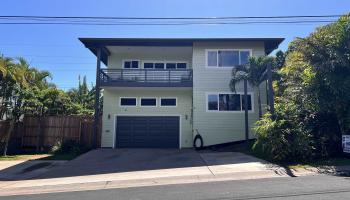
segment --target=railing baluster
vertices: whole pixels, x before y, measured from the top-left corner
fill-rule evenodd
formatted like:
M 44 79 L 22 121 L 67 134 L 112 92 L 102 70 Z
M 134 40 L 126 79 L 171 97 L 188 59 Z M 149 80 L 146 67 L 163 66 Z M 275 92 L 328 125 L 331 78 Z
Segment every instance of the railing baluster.
M 101 69 L 99 75 L 101 78 L 101 83 L 112 86 L 136 86 L 134 87 L 143 86 L 156 86 L 163 87 L 161 86 L 174 87 L 184 86 L 191 87 L 192 85 L 193 77 L 193 73 L 192 69 Z M 144 84 L 146 85 L 142 85 L 142 81 Z
M 147 82 L 147 71 L 149 71 L 144 69 L 145 78 L 144 81 Z
M 168 70 L 168 82 L 170 86 L 171 80 L 171 70 Z

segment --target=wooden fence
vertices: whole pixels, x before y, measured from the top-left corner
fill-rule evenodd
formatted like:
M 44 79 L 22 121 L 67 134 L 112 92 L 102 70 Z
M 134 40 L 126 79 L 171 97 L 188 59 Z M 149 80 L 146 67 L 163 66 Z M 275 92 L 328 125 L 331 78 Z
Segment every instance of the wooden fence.
M 92 118 L 81 117 L 73 116 L 49 116 L 47 117 L 25 117 L 22 123 L 17 123 L 13 132 L 11 136 L 10 143 L 10 149 L 14 148 L 18 150 L 19 147 L 22 150 L 40 150 L 49 149 L 60 141 L 69 140 L 73 140 L 78 142 L 83 145 L 88 147 L 92 147 L 93 143 L 93 124 L 94 122 Z M 9 126 L 8 122 L 0 122 L 0 140 L 3 139 Z M 99 123 L 99 129 L 97 137 L 97 145 L 100 146 L 101 132 L 101 120 Z

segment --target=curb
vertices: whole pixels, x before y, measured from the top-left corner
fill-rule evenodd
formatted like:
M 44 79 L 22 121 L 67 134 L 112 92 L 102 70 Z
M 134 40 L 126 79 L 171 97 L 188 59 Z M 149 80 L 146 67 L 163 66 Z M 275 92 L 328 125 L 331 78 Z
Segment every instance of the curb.
M 162 186 L 161 185 L 185 184 L 196 183 L 215 182 L 224 181 L 245 180 L 254 179 L 277 178 L 283 177 L 287 178 L 290 176 L 278 174 L 274 172 L 268 173 L 265 171 L 256 171 L 254 172 L 244 172 L 229 174 L 210 175 L 192 176 L 187 176 L 145 179 L 131 180 L 110 181 L 106 181 L 83 183 L 66 184 L 56 185 L 39 186 L 29 187 L 16 187 L 15 184 L 8 187 L 4 186 L 0 192 L 0 196 L 30 195 L 31 194 L 56 193 L 65 192 L 86 191 L 108 189 L 128 188 L 137 187 Z

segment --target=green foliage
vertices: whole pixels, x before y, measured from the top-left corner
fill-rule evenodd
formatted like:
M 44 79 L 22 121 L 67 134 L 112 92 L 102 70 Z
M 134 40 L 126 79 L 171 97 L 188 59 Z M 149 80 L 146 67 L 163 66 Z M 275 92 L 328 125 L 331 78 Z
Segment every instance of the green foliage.
M 79 82 L 78 88 L 74 88 L 67 92 L 56 88 L 54 84 L 48 82 L 48 79 L 51 78 L 51 74 L 47 71 L 38 69 L 30 66 L 26 60 L 22 58 L 14 59 L 1 56 L 0 59 L 0 112 L 0 119 L 11 119 L 18 121 L 22 115 L 42 116 L 53 115 L 93 115 L 94 96 L 95 92 L 94 88 L 90 89 L 87 86 L 85 76 L 82 83 Z
M 248 63 L 245 65 L 240 65 L 234 68 L 233 67 L 232 75 L 232 79 L 230 85 L 233 91 L 237 90 L 236 89 L 235 87 L 237 83 L 243 80 L 248 80 L 249 83 L 254 87 L 258 87 L 261 83 L 267 79 L 267 74 L 266 70 L 268 65 L 273 65 L 274 59 L 271 57 L 265 56 L 261 56 L 259 57 L 250 57 Z
M 61 141 L 57 142 L 51 149 L 50 152 L 56 155 L 66 154 L 70 154 L 77 155 L 87 152 L 89 150 L 86 146 L 82 145 L 78 142 L 74 140 L 64 140 L 63 142 Z
M 285 62 L 278 72 L 280 79 L 275 83 L 276 95 L 276 116 L 272 117 L 266 116 L 256 124 L 259 126 L 255 129 L 257 137 L 256 148 L 261 150 L 272 158 L 278 160 L 303 159 L 308 157 L 312 159 L 333 156 L 341 153 L 341 134 L 350 134 L 350 20 L 349 16 L 343 16 L 336 22 L 320 28 L 305 38 L 299 38 L 291 43 L 285 57 Z M 286 139 L 286 135 L 288 136 L 293 135 L 292 139 Z M 300 150 L 304 150 L 304 154 L 300 154 Z M 281 149 L 284 145 L 286 149 Z
M 244 65 L 240 65 L 233 68 L 232 73 L 232 78 L 230 82 L 230 87 L 232 91 L 236 92 L 236 85 L 243 80 L 247 80 L 250 85 L 258 92 L 258 100 L 259 116 L 261 119 L 262 113 L 262 109 L 260 91 L 260 87 L 259 87 L 263 82 L 267 80 L 267 68 L 269 64 L 273 68 L 275 68 L 275 59 L 272 57 L 265 56 L 261 56 L 259 57 L 250 57 L 248 63 Z
M 2 56 L 0 56 L 0 120 L 6 120 L 10 121 L 10 127 L 4 137 L 4 155 L 6 155 L 7 148 L 10 136 L 15 124 L 26 115 L 36 116 L 61 115 L 93 115 L 93 99 L 95 91 L 93 88 L 89 90 L 86 84 L 86 79 L 84 76 L 83 84 L 79 83 L 78 89 L 73 89 L 68 93 L 62 90 L 56 88 L 54 84 L 48 82 L 52 75 L 46 70 L 38 70 L 37 68 L 30 66 L 28 62 L 23 58 L 14 59 Z
M 94 103 L 95 91 L 93 87 L 90 89 L 88 88 L 86 80 L 86 78 L 84 75 L 82 83 L 79 76 L 79 84 L 77 88 L 73 88 L 68 91 L 67 93 L 71 99 L 73 103 L 73 110 L 79 108 L 79 110 L 77 110 L 77 113 L 81 113 L 92 114 L 94 109 Z
M 254 130 L 257 136 L 257 140 L 253 147 L 254 151 L 262 153 L 265 157 L 271 160 L 280 161 L 295 161 L 308 159 L 312 157 L 313 147 L 310 133 L 306 130 L 304 130 L 302 125 L 299 119 L 298 113 L 296 112 L 297 108 L 292 104 L 278 104 L 275 109 L 275 114 L 273 119 L 269 113 L 265 114 L 261 120 L 257 122 L 257 125 Z

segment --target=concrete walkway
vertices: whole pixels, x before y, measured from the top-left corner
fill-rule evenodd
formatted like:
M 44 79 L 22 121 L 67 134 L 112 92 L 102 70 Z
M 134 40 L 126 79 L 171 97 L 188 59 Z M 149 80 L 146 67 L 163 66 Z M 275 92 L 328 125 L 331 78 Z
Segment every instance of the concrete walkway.
M 201 153 L 191 150 L 172 150 L 130 149 L 112 150 L 103 149 L 92 151 L 64 164 L 54 167 L 47 171 L 27 180 L 0 181 L 0 196 L 8 195 L 31 194 L 50 192 L 59 192 L 116 188 L 147 186 L 171 184 L 176 184 L 218 181 L 281 177 L 288 177 L 288 171 L 251 156 L 240 153 L 232 152 L 205 152 Z M 294 170 L 293 174 L 305 175 L 316 174 L 307 170 L 298 172 Z

